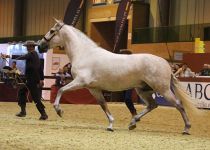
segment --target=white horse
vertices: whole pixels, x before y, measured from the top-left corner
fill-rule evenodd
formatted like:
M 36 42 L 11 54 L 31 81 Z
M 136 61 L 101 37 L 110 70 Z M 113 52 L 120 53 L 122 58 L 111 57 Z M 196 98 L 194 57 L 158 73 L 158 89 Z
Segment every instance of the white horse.
M 96 99 L 105 113 L 109 121 L 108 131 L 113 131 L 113 123 L 114 119 L 109 110 L 106 102 L 102 93 L 102 90 L 113 91 L 119 91 L 134 88 L 139 96 L 143 99 L 147 106 L 143 111 L 135 116 L 131 121 L 128 129 L 134 129 L 136 126 L 136 121 L 152 110 L 157 107 L 156 101 L 152 98 L 152 94 L 154 91 L 159 93 L 175 106 L 181 114 L 185 124 L 183 134 L 189 134 L 189 130 L 191 126 L 183 105 L 191 109 L 195 108 L 191 102 L 187 100 L 186 95 L 178 86 L 178 82 L 172 74 L 171 69 L 167 61 L 160 57 L 149 54 L 143 54 L 121 55 L 112 53 L 98 46 L 82 32 L 72 26 L 66 25 L 62 22 L 56 20 L 57 23 L 55 24 L 39 43 L 39 48 L 40 52 L 45 52 L 50 48 L 57 46 L 64 46 L 65 51 L 69 58 L 72 65 L 72 70 L 71 70 L 74 80 L 67 85 L 61 88 L 58 92 L 54 105 L 56 111 L 59 116 L 63 115 L 59 104 L 61 96 L 64 92 L 83 88 L 87 88 Z M 171 86 L 176 94 L 174 95 L 170 88 Z M 178 96 L 181 100 L 181 101 L 175 97 Z

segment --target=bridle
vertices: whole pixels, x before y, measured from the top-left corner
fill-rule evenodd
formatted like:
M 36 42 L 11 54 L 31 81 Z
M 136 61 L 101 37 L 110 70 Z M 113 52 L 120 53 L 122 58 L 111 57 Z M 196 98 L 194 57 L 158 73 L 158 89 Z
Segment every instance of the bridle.
M 54 30 L 51 28 L 49 32 L 50 32 L 50 37 L 48 38 L 47 39 L 46 34 L 43 38 L 44 40 L 49 43 L 54 36 L 58 33 L 58 31 L 62 30 L 60 29 L 66 24 L 62 23 L 60 27 L 60 28 L 59 28 L 55 30 Z

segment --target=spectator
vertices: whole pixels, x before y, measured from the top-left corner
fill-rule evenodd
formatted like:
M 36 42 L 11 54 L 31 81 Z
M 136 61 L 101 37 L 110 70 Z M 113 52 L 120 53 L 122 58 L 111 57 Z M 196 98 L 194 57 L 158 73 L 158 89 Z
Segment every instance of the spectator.
M 209 64 L 205 64 L 204 63 L 203 68 L 199 73 L 200 76 L 210 76 L 210 65 Z
M 65 84 L 68 84 L 72 79 L 72 77 L 70 73 L 69 74 L 69 70 L 68 66 L 64 66 L 63 69 L 64 78 Z
M 67 68 L 68 72 L 67 70 L 68 74 L 70 74 L 72 77 L 71 72 L 71 63 L 66 64 L 64 67 L 68 67 Z
M 56 82 L 55 85 L 61 87 L 69 83 L 70 82 L 69 79 L 71 79 L 71 75 L 68 73 L 68 69 L 67 66 L 64 66 L 62 70 L 60 67 L 59 71 L 55 74 L 56 78 Z
M 173 64 L 171 65 L 172 69 L 172 72 L 175 73 L 177 72 L 179 68 L 180 68 L 178 64 Z
M 195 73 L 191 71 L 191 69 L 187 66 L 188 65 L 184 63 L 181 68 L 180 68 L 173 74 L 177 77 L 194 77 L 195 75 Z
M 12 64 L 11 69 L 12 67 L 12 73 L 14 73 L 20 75 L 21 73 L 19 69 L 18 69 L 16 65 L 16 61 L 13 61 Z
M 63 69 L 61 68 L 59 68 L 59 70 L 55 75 L 56 78 L 55 85 L 60 87 L 64 85 L 63 81 L 62 81 L 64 76 L 63 73 Z

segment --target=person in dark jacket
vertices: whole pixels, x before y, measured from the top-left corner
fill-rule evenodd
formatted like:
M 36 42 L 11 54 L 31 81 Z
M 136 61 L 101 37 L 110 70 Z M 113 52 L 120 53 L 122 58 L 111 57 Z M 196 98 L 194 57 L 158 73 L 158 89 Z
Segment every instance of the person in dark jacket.
M 36 51 L 35 52 L 35 47 L 37 44 L 33 41 L 26 41 L 24 45 L 25 47 L 26 45 L 28 53 L 24 55 L 12 55 L 12 59 L 22 60 L 26 60 L 26 66 L 25 70 L 26 84 L 25 86 L 21 87 L 18 93 L 18 105 L 20 106 L 21 110 L 16 116 L 21 117 L 25 117 L 26 115 L 26 108 L 27 92 L 29 91 L 31 95 L 33 100 L 35 103 L 37 108 L 41 115 L 39 119 L 41 120 L 45 120 L 48 119 L 48 116 L 45 111 L 45 107 L 41 101 L 41 98 L 40 89 L 43 85 L 44 76 L 43 73 L 43 69 L 40 64 L 40 60 L 38 55 Z M 9 58 L 11 57 L 8 55 L 3 55 L 2 53 L 2 57 Z
M 205 64 L 204 63 L 203 68 L 199 73 L 200 76 L 210 76 L 210 65 L 209 64 Z

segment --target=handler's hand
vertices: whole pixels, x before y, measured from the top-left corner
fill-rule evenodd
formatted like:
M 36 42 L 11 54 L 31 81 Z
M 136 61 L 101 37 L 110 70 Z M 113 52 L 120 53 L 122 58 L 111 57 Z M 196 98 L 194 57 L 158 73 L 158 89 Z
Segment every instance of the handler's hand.
M 1 58 L 5 59 L 6 58 L 5 54 L 2 54 L 1 52 Z
M 1 52 L 1 58 L 5 59 L 10 57 L 8 56 L 10 55 L 3 54 Z
M 44 85 L 44 81 L 42 80 L 40 80 L 40 87 L 43 87 Z

